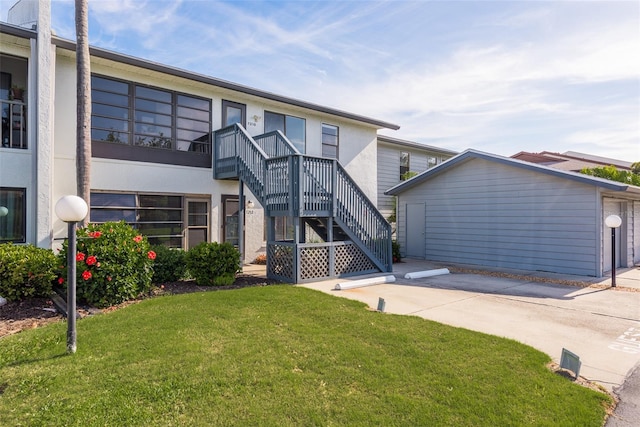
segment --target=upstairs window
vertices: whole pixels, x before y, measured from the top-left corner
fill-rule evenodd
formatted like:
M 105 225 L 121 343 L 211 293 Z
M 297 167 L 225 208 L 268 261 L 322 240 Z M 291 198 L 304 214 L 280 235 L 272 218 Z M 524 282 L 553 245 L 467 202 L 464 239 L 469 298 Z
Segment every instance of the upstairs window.
M 211 104 L 210 100 L 166 90 L 107 78 L 94 75 L 92 79 L 92 141 L 112 143 L 124 146 L 160 149 L 169 152 L 202 153 L 208 155 L 211 151 Z M 174 163 L 175 158 L 165 155 L 136 158 L 134 153 L 112 149 L 111 153 L 117 153 L 117 157 L 127 160 L 158 161 L 164 163 Z M 103 147 L 98 152 L 98 158 L 103 154 L 110 158 L 109 149 Z
M 264 132 L 267 133 L 272 131 L 279 130 L 283 133 L 300 152 L 304 154 L 306 151 L 306 120 L 302 118 L 265 111 L 265 127 Z
M 0 147 L 4 148 L 21 149 L 28 149 L 27 126 L 27 99 L 28 61 L 18 57 L 0 54 L 0 114 L 1 118 L 0 139 Z
M 338 159 L 339 134 L 339 127 L 322 123 L 322 156 L 325 157 Z
M 400 165 L 399 172 L 400 180 L 404 180 L 405 178 L 404 179 L 405 174 L 409 172 L 410 168 L 410 154 L 407 152 L 400 152 Z

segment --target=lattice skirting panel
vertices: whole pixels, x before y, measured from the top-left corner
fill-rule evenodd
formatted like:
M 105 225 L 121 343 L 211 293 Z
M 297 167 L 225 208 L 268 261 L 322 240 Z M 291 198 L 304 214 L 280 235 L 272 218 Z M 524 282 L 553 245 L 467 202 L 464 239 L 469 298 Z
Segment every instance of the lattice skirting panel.
M 338 277 L 360 274 L 364 274 L 379 271 L 369 259 L 355 244 L 348 242 L 301 244 L 296 245 L 288 242 L 268 242 L 267 247 L 267 271 L 268 277 L 292 283 L 310 282 Z
M 267 246 L 267 277 L 291 283 L 296 283 L 296 279 L 294 259 L 294 255 L 295 245 L 291 244 L 287 244 L 269 243 Z
M 377 271 L 376 267 L 370 260 L 356 245 L 351 243 L 335 247 L 335 276 L 342 276 L 373 271 Z

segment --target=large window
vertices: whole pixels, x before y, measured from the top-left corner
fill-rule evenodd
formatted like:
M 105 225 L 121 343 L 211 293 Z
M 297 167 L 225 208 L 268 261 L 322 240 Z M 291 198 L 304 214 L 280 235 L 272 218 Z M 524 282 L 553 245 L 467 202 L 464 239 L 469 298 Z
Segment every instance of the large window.
M 0 243 L 5 243 L 9 242 L 18 243 L 26 243 L 26 189 L 22 188 L 14 188 L 0 187 Z
M 306 153 L 306 120 L 302 118 L 291 116 L 265 111 L 265 133 L 277 130 L 282 131 L 285 135 L 302 154 Z
M 169 152 L 204 153 L 208 159 L 211 148 L 211 102 L 207 99 L 151 87 L 111 79 L 94 75 L 92 79 L 92 141 L 110 143 L 118 145 L 144 147 L 159 149 Z M 147 158 L 131 158 L 132 160 L 155 161 L 173 163 L 176 158 L 166 155 Z M 127 158 L 127 153 L 112 148 L 111 153 L 119 153 L 117 158 Z M 105 153 L 105 148 L 98 150 L 98 156 Z
M 187 197 L 180 195 L 129 193 L 111 193 L 91 192 L 91 221 L 97 223 L 123 220 L 136 228 L 147 237 L 151 244 L 161 244 L 169 247 L 186 248 L 192 243 L 205 240 L 209 234 L 209 212 L 207 199 Z M 185 235 L 190 240 L 185 242 Z
M 27 74 L 28 64 L 27 60 L 13 56 L 0 54 L 0 114 L 1 118 L 0 139 L 0 147 L 5 148 L 24 149 L 28 149 L 27 128 Z
M 339 134 L 339 127 L 322 123 L 322 156 L 325 157 L 338 159 Z
M 399 170 L 400 180 L 404 180 L 405 179 L 405 175 L 410 169 L 410 154 L 407 152 L 400 152 L 400 166 Z

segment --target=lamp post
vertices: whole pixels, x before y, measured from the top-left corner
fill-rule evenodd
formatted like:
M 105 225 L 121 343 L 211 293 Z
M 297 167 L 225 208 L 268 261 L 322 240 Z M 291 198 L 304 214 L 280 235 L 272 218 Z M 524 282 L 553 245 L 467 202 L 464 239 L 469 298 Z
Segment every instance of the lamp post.
M 620 227 L 622 223 L 622 219 L 617 215 L 609 215 L 605 220 L 605 225 L 611 228 L 611 251 L 612 257 L 611 261 L 612 267 L 611 274 L 612 280 L 611 278 L 612 287 L 616 287 L 616 252 L 615 254 L 616 246 L 616 228 Z
M 55 206 L 55 213 L 61 220 L 68 223 L 68 240 L 67 263 L 67 321 L 68 325 L 67 332 L 67 353 L 76 353 L 76 223 L 84 219 L 88 212 L 88 207 L 85 201 L 80 197 L 71 195 L 67 195 L 58 200 Z

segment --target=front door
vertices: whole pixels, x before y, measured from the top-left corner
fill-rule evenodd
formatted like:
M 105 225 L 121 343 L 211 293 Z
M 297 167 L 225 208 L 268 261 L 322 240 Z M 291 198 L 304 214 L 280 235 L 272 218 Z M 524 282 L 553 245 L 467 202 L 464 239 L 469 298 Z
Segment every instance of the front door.
M 406 207 L 406 246 L 406 256 L 410 258 L 425 258 L 426 239 L 425 232 L 425 203 L 420 203 L 418 204 L 407 204 Z
M 228 242 L 237 247 L 239 246 L 239 198 L 235 195 L 223 195 L 222 200 L 223 210 L 222 208 L 223 222 L 222 229 L 223 242 Z
M 199 243 L 208 241 L 209 219 L 209 203 L 207 200 L 199 199 L 186 199 L 187 209 L 187 219 L 186 236 L 187 240 L 186 245 L 187 249 L 191 249 Z

